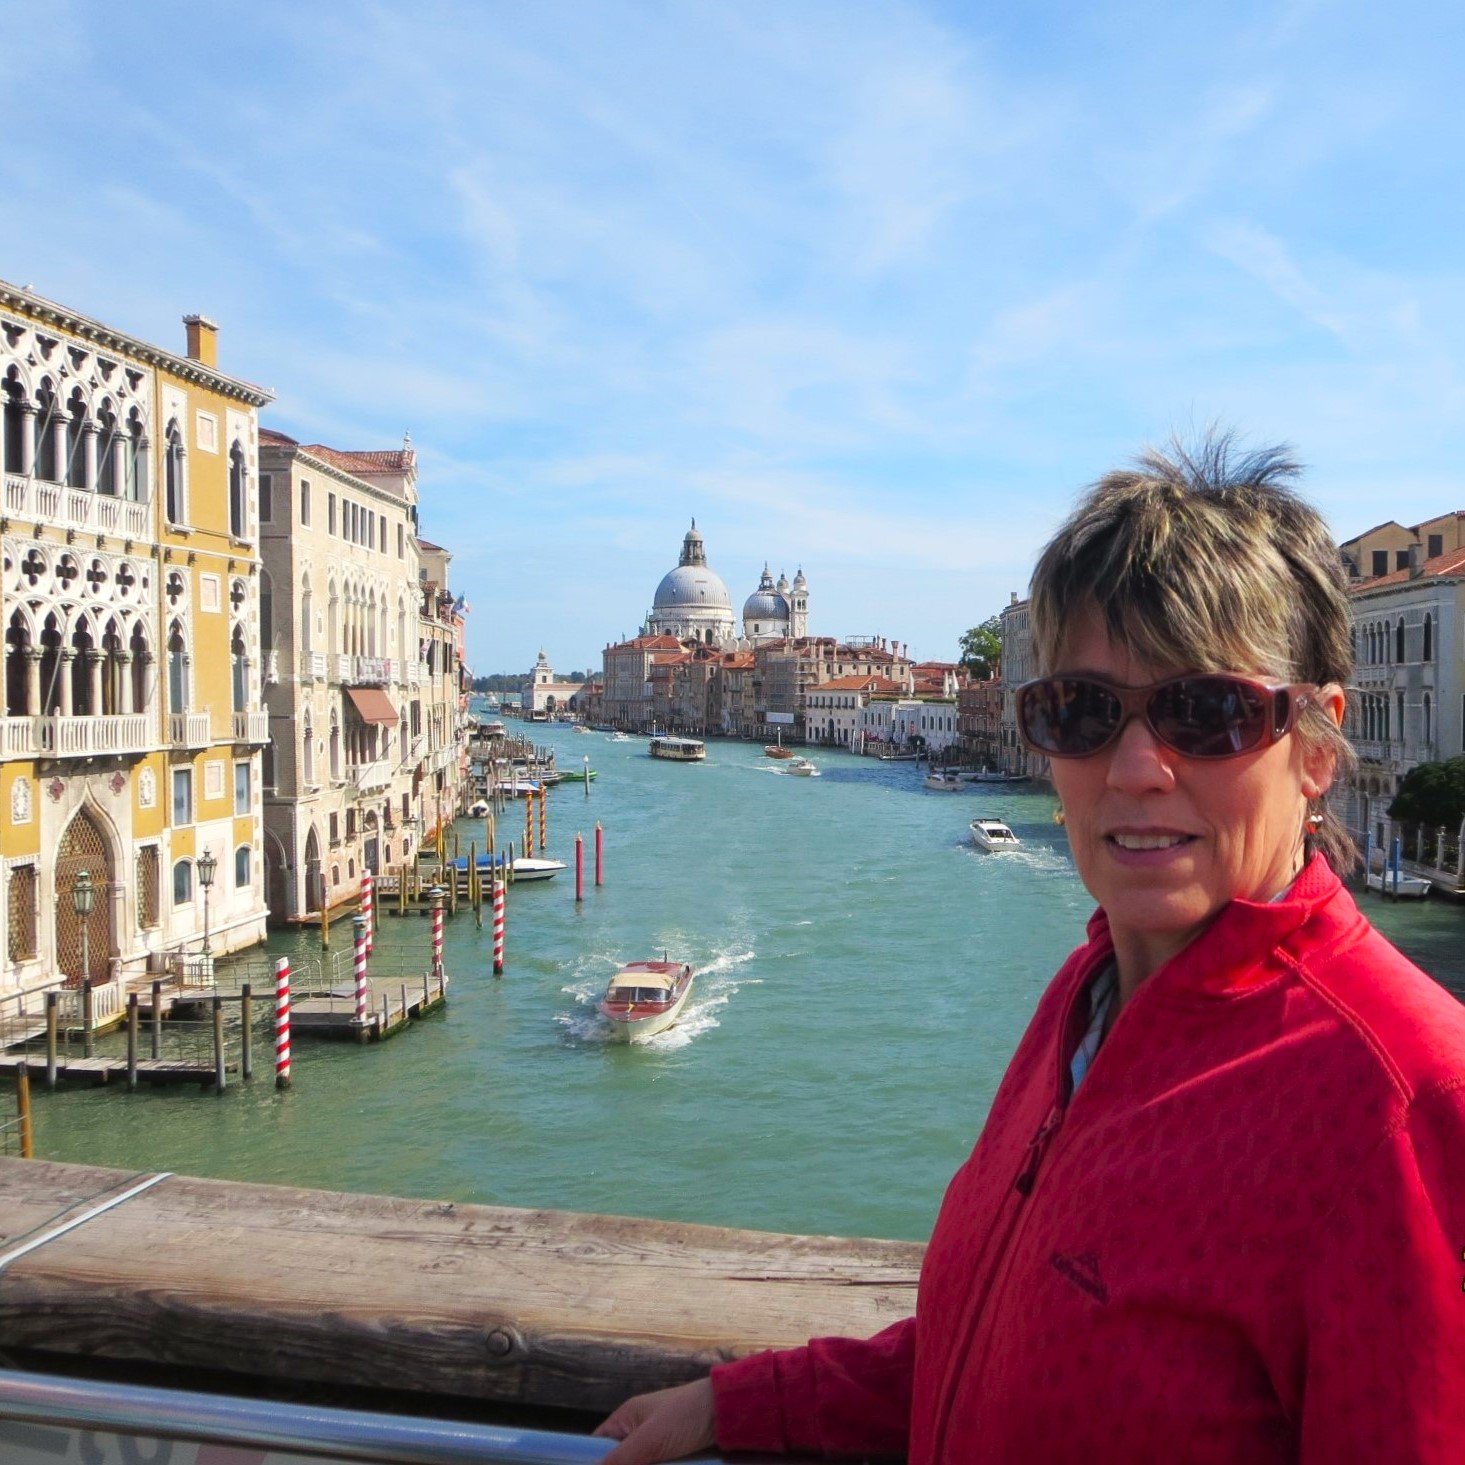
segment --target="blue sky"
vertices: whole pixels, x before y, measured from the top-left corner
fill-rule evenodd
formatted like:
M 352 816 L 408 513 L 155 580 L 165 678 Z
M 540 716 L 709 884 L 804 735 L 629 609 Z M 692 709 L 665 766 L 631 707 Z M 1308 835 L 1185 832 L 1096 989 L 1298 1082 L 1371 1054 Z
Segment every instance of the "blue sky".
M 7 6 L 0 275 L 136 334 L 181 349 L 181 315 L 200 310 L 221 322 L 221 366 L 278 392 L 266 424 L 342 448 L 393 447 L 409 429 L 420 452 L 423 532 L 454 549 L 476 670 L 526 669 L 542 644 L 558 668 L 597 666 L 602 645 L 637 628 L 693 514 L 738 606 L 764 564 L 809 575 L 816 632 L 894 636 L 925 657 L 952 657 L 957 636 L 1024 587 L 1037 549 L 1083 485 L 1148 441 L 1221 419 L 1257 442 L 1289 440 L 1309 467 L 1308 489 L 1341 535 L 1465 506 L 1465 279 L 1461 8 L 1442 4 L 1113 4 L 685 3 L 259 4 Z

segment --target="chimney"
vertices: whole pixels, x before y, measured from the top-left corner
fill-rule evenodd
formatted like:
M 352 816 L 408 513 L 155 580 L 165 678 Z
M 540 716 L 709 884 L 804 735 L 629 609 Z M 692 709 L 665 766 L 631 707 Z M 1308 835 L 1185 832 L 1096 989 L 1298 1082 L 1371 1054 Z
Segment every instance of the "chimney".
M 1415 541 L 1410 544 L 1408 554 L 1408 563 L 1409 575 L 1411 579 L 1418 578 L 1422 573 L 1422 567 L 1423 557 L 1420 543 Z
M 209 368 L 217 368 L 217 344 L 218 324 L 202 315 L 190 315 L 183 318 L 186 330 L 187 357 Z
M 1014 605 L 1018 603 L 1018 595 L 1016 591 L 1010 591 L 1010 605 Z

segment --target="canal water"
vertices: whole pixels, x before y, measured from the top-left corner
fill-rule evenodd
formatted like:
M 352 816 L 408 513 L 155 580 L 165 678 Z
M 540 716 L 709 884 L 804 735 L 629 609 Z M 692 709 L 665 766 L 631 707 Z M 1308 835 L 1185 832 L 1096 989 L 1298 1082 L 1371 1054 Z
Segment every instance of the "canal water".
M 571 862 L 574 833 L 605 826 L 606 886 L 594 890 L 587 847 L 587 900 L 576 907 L 572 874 L 510 892 L 506 976 L 492 977 L 490 931 L 466 912 L 447 922 L 446 963 L 452 982 L 446 1011 L 370 1048 L 296 1040 L 293 1090 L 278 1095 L 263 1063 L 257 1080 L 214 1097 L 193 1091 L 40 1093 L 36 1103 L 38 1152 L 47 1158 L 325 1188 L 638 1215 L 799 1232 L 925 1238 L 947 1179 L 969 1151 L 1008 1058 L 1046 982 L 1081 935 L 1092 904 L 1076 878 L 1049 794 L 1024 787 L 926 793 L 916 766 L 814 750 L 822 777 L 792 778 L 753 745 L 712 741 L 702 765 L 651 761 L 644 738 L 622 743 L 560 727 L 532 729 L 571 768 L 588 755 L 599 776 L 590 789 L 564 784 L 549 794 L 549 854 Z M 594 1003 L 618 963 L 665 954 L 694 964 L 695 992 L 680 1025 L 641 1047 L 609 1044 Z M 1465 992 L 1460 909 L 1440 903 L 1414 907 L 1373 901 L 1365 909 L 1388 934 L 1460 995 Z M 372 973 L 421 972 L 428 957 L 428 921 L 381 916 Z M 1022 851 L 985 857 L 967 842 L 967 822 L 981 812 L 1005 817 L 1023 841 Z M 275 935 L 270 947 L 303 961 L 320 953 L 315 934 Z M 501 819 L 501 838 L 522 837 L 522 803 Z M 460 821 L 461 842 L 484 837 L 481 821 Z M 332 933 L 338 947 L 349 941 L 347 921 Z

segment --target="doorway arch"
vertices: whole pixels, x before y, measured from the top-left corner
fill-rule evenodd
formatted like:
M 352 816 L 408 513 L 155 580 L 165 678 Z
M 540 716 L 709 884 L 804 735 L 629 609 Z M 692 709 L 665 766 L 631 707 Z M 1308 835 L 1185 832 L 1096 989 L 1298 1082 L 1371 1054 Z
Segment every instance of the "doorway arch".
M 90 873 L 95 893 L 91 914 L 85 919 L 87 983 L 93 986 L 109 980 L 115 939 L 113 890 L 115 870 L 110 841 L 100 821 L 88 807 L 77 812 L 60 841 L 55 866 L 55 946 L 57 965 L 65 975 L 67 987 L 80 987 L 83 979 L 83 919 L 75 910 L 73 892 L 77 876 L 83 869 Z

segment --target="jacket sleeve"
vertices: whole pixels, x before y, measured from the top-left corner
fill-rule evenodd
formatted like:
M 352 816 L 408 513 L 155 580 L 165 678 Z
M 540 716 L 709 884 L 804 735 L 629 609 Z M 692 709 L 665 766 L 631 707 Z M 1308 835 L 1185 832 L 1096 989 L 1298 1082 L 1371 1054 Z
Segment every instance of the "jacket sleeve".
M 916 1320 L 912 1316 L 867 1339 L 821 1338 L 801 1348 L 764 1352 L 712 1369 L 717 1441 L 723 1451 L 787 1453 L 798 1451 L 826 1455 L 904 1457 L 908 1446 Z
M 1350 1191 L 1325 1222 L 1305 1284 L 1307 1342 L 1301 1436 L 1303 1464 L 1394 1460 L 1440 1465 L 1465 1459 L 1465 1089 L 1457 1082 L 1417 1094 L 1400 1124 L 1373 1152 Z

